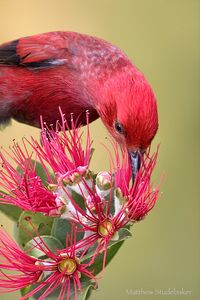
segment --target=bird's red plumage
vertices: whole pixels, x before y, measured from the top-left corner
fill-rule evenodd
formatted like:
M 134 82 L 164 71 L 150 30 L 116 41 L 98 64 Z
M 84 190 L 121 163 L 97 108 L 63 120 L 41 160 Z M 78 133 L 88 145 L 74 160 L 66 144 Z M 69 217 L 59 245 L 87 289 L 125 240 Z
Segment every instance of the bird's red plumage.
M 84 125 L 85 121 L 81 116 L 87 108 L 90 112 L 90 121 L 94 120 L 100 116 L 108 129 L 118 142 L 125 145 L 130 149 L 145 148 L 149 145 L 157 130 L 158 125 L 157 110 L 155 97 L 150 86 L 144 77 L 135 67 L 121 50 L 109 43 L 97 38 L 70 32 L 50 32 L 20 39 L 0 46 L 0 118 L 2 122 L 11 117 L 34 126 L 39 126 L 39 118 L 41 114 L 48 123 L 55 123 L 58 118 L 58 105 L 66 115 L 70 117 L 70 113 L 74 113 L 75 118 L 79 116 Z M 123 134 L 117 132 L 114 125 L 117 119 L 123 126 Z

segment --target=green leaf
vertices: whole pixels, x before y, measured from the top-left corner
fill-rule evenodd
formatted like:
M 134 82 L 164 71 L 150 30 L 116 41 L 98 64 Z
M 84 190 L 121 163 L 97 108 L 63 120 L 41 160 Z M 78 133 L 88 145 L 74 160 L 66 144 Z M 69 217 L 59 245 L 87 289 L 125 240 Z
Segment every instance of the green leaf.
M 71 234 L 71 225 L 67 220 L 59 218 L 55 218 L 53 224 L 51 232 L 52 237 L 53 236 L 62 242 L 63 245 L 66 246 L 66 237 L 67 233 Z
M 71 235 L 72 231 L 72 227 L 70 222 L 65 219 L 57 218 L 55 218 L 53 224 L 51 232 L 51 235 L 55 237 L 62 242 L 63 245 L 66 246 L 66 238 L 67 234 Z M 84 233 L 82 232 L 77 232 L 76 237 L 76 241 L 80 241 L 83 237 Z
M 91 283 L 90 284 L 85 286 L 85 287 L 82 288 L 82 292 L 81 293 L 79 292 L 78 296 L 78 300 L 88 300 L 91 294 L 91 292 L 94 288 L 94 283 L 89 282 Z
M 21 289 L 20 292 L 21 292 L 21 296 L 24 296 L 31 291 L 32 286 L 30 285 L 26 286 L 26 287 Z M 30 299 L 28 298 L 26 298 L 26 300 Z
M 8 204 L 0 204 L 0 211 L 3 213 L 9 218 L 13 221 L 17 222 L 22 212 L 22 210 L 16 206 L 15 206 Z
M 37 161 L 33 160 L 31 160 L 32 165 L 36 164 L 35 165 L 35 171 L 37 175 L 38 176 L 40 177 L 42 181 L 45 186 L 48 184 L 47 181 L 47 176 L 45 171 L 41 163 Z M 23 170 L 18 166 L 16 169 L 19 173 L 23 174 Z
M 90 294 L 92 289 L 95 289 L 95 283 L 88 281 L 89 282 L 85 282 L 81 283 L 81 293 L 79 290 L 77 294 L 78 297 L 75 297 L 74 289 L 74 285 L 71 281 L 70 292 L 70 300 L 85 300 L 89 299 Z M 60 291 L 60 287 L 58 288 L 57 288 L 46 298 L 44 299 L 53 300 L 57 300 L 59 296 Z M 44 292 L 44 291 L 48 288 L 44 286 L 41 290 L 31 297 L 34 299 L 38 299 Z M 34 285 L 31 287 L 31 291 L 32 290 L 38 286 Z M 65 300 L 67 298 L 66 296 Z
M 47 185 L 47 176 L 45 171 L 41 163 L 37 162 L 36 161 L 36 165 L 35 169 L 36 173 L 41 179 L 44 185 Z
M 108 246 L 108 248 L 109 248 L 123 240 L 123 241 L 127 239 L 128 238 L 132 237 L 132 233 L 126 228 L 122 228 L 118 231 L 119 237 L 118 235 L 118 239 L 114 240 L 111 240 Z
M 85 211 L 86 207 L 85 206 L 85 202 L 83 197 L 79 194 L 73 190 L 71 190 L 71 195 L 75 202 L 77 203 L 79 207 Z
M 131 232 L 126 228 L 121 228 L 118 232 L 118 238 L 115 240 L 110 240 L 110 241 L 107 248 L 108 249 L 112 248 L 113 246 L 121 242 L 122 241 L 123 241 L 132 236 Z M 84 260 L 82 261 L 88 260 L 86 259 L 90 258 L 94 255 L 96 248 L 96 243 L 95 246 L 84 256 Z
M 124 240 L 121 240 L 121 241 L 115 244 L 108 249 L 106 257 L 106 261 L 105 266 L 107 266 L 114 257 L 124 242 Z M 94 264 L 88 269 L 94 270 L 94 275 L 96 275 L 102 271 L 103 261 L 104 257 L 104 253 L 100 253 L 96 258 Z
M 20 246 L 24 247 L 27 242 L 30 241 L 33 237 L 37 236 L 37 232 L 40 235 L 49 235 L 51 234 L 51 230 L 54 218 L 49 217 L 44 215 L 40 213 L 35 213 L 28 211 L 24 211 L 20 216 L 18 224 L 18 232 L 17 239 L 20 245 Z
M 107 248 L 107 250 L 105 266 L 107 266 L 109 263 L 114 257 L 120 248 L 124 241 L 128 238 L 132 236 L 131 232 L 127 229 L 125 228 L 123 228 L 118 231 L 119 235 L 118 240 L 113 241 L 111 240 Z M 96 258 L 94 263 L 88 268 L 89 270 L 94 271 L 94 275 L 96 275 L 102 271 L 104 257 L 105 253 L 103 252 L 104 253 L 100 253 Z M 84 255 L 84 260 L 82 260 L 83 263 L 88 261 L 94 254 L 96 247 L 95 247 L 93 251 L 89 252 L 85 257 Z M 86 276 L 82 276 L 82 281 L 88 281 L 88 279 Z
M 46 255 L 44 251 L 40 250 L 38 246 L 36 245 L 40 244 L 43 245 L 43 241 L 45 243 L 52 252 L 54 252 L 58 249 L 63 249 L 64 247 L 62 243 L 59 240 L 52 236 L 48 236 L 46 235 L 44 236 L 36 237 L 33 239 L 27 242 L 24 248 L 25 251 L 27 251 L 27 254 L 34 257 L 39 258 L 45 258 Z

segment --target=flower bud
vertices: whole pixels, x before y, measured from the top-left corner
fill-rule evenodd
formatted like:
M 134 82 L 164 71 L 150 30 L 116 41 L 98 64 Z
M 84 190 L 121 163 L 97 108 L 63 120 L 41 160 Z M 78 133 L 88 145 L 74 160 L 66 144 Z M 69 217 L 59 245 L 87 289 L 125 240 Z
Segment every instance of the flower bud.
M 96 182 L 96 191 L 98 195 L 102 198 L 106 197 L 110 192 L 112 183 L 112 177 L 110 173 L 104 171 L 97 173 Z
M 57 188 L 58 187 L 57 184 L 48 184 L 47 188 L 48 188 L 49 191 L 54 192 Z
M 114 203 L 115 215 L 121 210 L 124 200 L 124 198 L 122 192 L 120 188 L 116 188 L 114 192 Z

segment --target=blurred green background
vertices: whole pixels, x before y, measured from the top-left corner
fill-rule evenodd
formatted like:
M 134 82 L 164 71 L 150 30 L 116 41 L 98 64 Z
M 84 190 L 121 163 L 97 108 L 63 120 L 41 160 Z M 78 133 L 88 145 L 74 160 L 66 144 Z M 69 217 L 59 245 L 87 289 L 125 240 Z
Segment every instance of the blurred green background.
M 155 177 L 164 172 L 165 178 L 162 187 L 162 195 L 157 205 L 147 218 L 133 227 L 133 238 L 128 240 L 107 269 L 99 284 L 99 290 L 93 294 L 91 299 L 95 300 L 158 299 L 200 299 L 199 272 L 200 268 L 199 257 L 200 250 L 199 231 L 199 199 L 200 143 L 199 136 L 200 126 L 199 122 L 200 104 L 200 66 L 199 62 L 200 44 L 200 1 L 196 0 L 85 0 L 33 0 L 0 0 L 0 43 L 24 36 L 54 30 L 67 30 L 80 32 L 101 37 L 117 45 L 125 51 L 136 65 L 144 72 L 157 95 L 160 125 L 158 134 L 153 144 L 162 143 Z M 109 169 L 106 152 L 99 142 L 105 142 L 106 131 L 99 120 L 92 124 L 92 136 L 95 141 L 96 152 L 93 161 L 96 170 Z M 28 126 L 13 122 L 12 126 L 0 133 L 0 145 L 8 146 L 14 137 L 19 141 L 22 136 L 32 135 L 38 138 L 38 130 Z M 186 295 L 156 295 L 155 290 L 166 292 L 170 289 L 177 291 L 185 291 Z M 7 218 L 2 215 L 0 222 L 12 233 L 13 229 L 12 224 Z M 0 295 L 0 299 L 19 299 L 19 294 Z

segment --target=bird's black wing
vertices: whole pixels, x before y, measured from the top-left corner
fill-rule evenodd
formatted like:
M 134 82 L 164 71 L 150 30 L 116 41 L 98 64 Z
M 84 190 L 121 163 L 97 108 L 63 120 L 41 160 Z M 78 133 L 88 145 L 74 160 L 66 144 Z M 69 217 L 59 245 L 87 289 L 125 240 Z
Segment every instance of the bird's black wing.
M 61 33 L 57 32 L 54 32 L 46 34 L 32 36 L 20 39 L 4 44 L 0 46 L 0 66 L 16 66 L 28 68 L 37 70 L 42 69 L 46 69 L 51 68 L 65 64 L 68 67 L 72 68 L 71 61 L 71 54 L 68 47 L 67 39 L 64 39 Z

